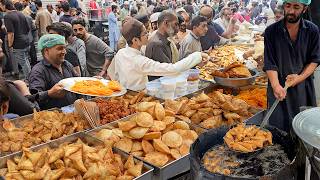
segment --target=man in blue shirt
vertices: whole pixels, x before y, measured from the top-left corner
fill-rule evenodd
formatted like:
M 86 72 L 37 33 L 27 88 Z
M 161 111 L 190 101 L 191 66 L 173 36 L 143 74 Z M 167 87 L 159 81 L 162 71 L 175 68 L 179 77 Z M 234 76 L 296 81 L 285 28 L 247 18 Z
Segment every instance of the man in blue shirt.
M 112 12 L 108 15 L 109 31 L 109 36 L 110 48 L 111 46 L 112 50 L 116 50 L 117 44 L 119 40 L 120 36 L 120 30 L 117 22 L 118 22 L 116 15 L 118 7 L 116 6 L 118 5 L 113 5 L 111 6 Z
M 267 96 L 269 107 L 277 99 L 282 100 L 273 113 L 270 119 L 270 124 L 286 131 L 290 130 L 292 120 L 297 113 L 299 113 L 299 107 L 304 106 L 316 106 L 315 91 L 313 81 L 313 73 L 320 62 L 320 45 L 319 30 L 317 26 L 309 21 L 303 19 L 302 16 L 306 11 L 311 0 L 284 0 L 284 9 L 285 15 L 284 19 L 271 25 L 266 29 L 265 33 L 264 72 L 265 70 L 269 79 Z M 287 91 L 284 89 L 285 81 L 289 81 L 291 86 Z

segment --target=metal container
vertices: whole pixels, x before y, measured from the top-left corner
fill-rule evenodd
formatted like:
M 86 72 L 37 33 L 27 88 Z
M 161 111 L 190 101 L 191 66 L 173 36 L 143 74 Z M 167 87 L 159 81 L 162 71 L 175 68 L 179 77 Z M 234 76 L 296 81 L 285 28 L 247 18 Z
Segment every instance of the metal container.
M 95 138 L 84 133 L 80 132 L 67 137 L 66 137 L 51 141 L 51 142 L 34 147 L 30 148 L 30 150 L 35 151 L 39 150 L 46 147 L 53 148 L 57 148 L 62 144 L 68 142 L 73 143 L 71 142 L 75 142 L 79 139 L 90 146 L 93 146 L 104 145 L 104 143 L 98 139 Z M 143 174 L 135 179 L 136 180 L 148 180 L 152 179 L 153 173 L 152 174 L 153 169 L 152 167 L 144 163 L 143 166 Z M 0 158 L 0 168 L 4 168 L 6 167 L 6 163 L 8 159 L 12 159 L 16 156 L 21 156 L 23 152 L 19 152 L 3 157 Z M 123 151 L 113 148 L 113 152 L 118 154 L 121 155 L 125 160 L 129 156 L 128 154 L 123 152 Z M 140 161 L 140 160 L 136 158 L 134 158 L 135 163 Z
M 140 160 L 141 160 L 150 165 L 154 168 L 154 174 L 153 179 L 156 180 L 162 180 L 171 178 L 190 170 L 190 167 L 189 154 L 180 158 L 169 163 L 162 167 L 158 167 L 146 161 L 145 161 L 140 157 L 135 157 Z M 88 134 L 94 137 L 96 132 L 97 132 L 102 129 L 113 129 L 118 127 L 118 126 L 117 122 L 112 122 L 110 123 L 92 130 L 85 132 Z M 195 131 L 199 135 L 207 131 L 205 129 L 193 124 L 189 124 L 190 128 L 191 129 Z M 125 121 L 129 120 L 129 117 L 125 118 L 120 121 Z
M 234 87 L 241 87 L 251 85 L 254 83 L 256 78 L 259 74 L 260 73 L 256 70 L 249 70 L 252 75 L 251 77 L 247 78 L 228 78 L 214 77 L 214 81 L 218 84 L 223 85 L 221 86 Z

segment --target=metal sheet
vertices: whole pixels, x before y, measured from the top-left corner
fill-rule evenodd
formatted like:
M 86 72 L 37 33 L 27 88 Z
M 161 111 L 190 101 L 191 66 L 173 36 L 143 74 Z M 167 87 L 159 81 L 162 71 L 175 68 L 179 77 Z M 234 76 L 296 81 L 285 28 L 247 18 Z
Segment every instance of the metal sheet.
M 302 112 L 295 116 L 294 120 L 293 118 L 292 126 L 297 136 L 310 145 L 318 149 L 320 149 L 320 120 L 319 122 L 320 116 L 320 107 L 318 107 L 314 108 L 308 109 Z
M 46 147 L 53 148 L 57 148 L 62 144 L 68 142 L 75 142 L 79 139 L 85 143 L 90 146 L 93 146 L 104 145 L 104 143 L 98 139 L 81 132 L 80 133 L 72 134 L 74 135 L 58 139 L 45 144 L 30 148 L 30 150 L 35 151 L 39 150 Z M 153 168 L 149 165 L 144 163 L 143 166 L 143 174 L 135 179 L 136 180 L 148 180 L 152 179 L 153 173 Z M 0 158 L 0 168 L 4 168 L 6 167 L 6 163 L 8 159 L 12 159 L 16 156 L 21 156 L 23 152 L 19 152 L 3 157 Z M 127 159 L 129 155 L 126 153 L 122 151 L 115 148 L 113 148 L 113 152 L 118 154 L 120 155 L 125 159 Z M 139 159 L 135 158 L 133 159 L 136 163 L 140 161 Z
M 139 157 L 135 157 L 138 159 L 143 161 L 148 164 L 154 168 L 154 175 L 153 179 L 156 180 L 168 179 L 176 176 L 189 170 L 190 170 L 190 167 L 189 154 L 182 157 L 181 158 L 171 162 L 162 167 L 158 167 L 146 161 Z M 113 122 L 86 132 L 88 134 L 95 137 L 95 133 L 102 129 L 111 129 L 119 127 L 117 122 Z M 207 131 L 207 130 L 198 126 L 193 124 L 189 124 L 190 128 L 191 129 L 197 132 L 197 134 L 200 134 Z M 122 121 L 126 121 L 130 119 L 130 117 L 128 117 L 121 120 Z

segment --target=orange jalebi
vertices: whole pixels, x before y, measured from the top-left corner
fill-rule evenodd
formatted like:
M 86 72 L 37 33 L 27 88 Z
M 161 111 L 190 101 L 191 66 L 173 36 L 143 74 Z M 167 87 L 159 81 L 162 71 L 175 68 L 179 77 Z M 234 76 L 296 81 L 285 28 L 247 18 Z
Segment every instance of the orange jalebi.
M 236 97 L 245 101 L 250 105 L 256 107 L 258 107 L 266 109 L 267 107 L 267 92 L 266 88 L 253 88 L 255 89 L 241 91 Z
M 119 83 L 115 81 L 110 81 L 107 86 L 100 81 L 98 80 L 82 80 L 84 81 L 79 81 L 74 84 L 74 86 L 72 86 L 71 90 L 77 92 L 84 94 L 94 95 L 103 96 L 108 96 L 112 95 L 115 91 L 120 91 L 121 89 L 121 87 Z

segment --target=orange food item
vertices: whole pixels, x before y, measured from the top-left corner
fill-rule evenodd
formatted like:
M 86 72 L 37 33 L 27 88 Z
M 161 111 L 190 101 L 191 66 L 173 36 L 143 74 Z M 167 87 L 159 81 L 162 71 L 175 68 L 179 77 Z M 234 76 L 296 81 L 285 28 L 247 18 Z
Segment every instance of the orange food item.
M 250 105 L 256 107 L 258 107 L 266 109 L 267 107 L 267 89 L 265 88 L 255 88 L 251 90 L 249 90 L 241 91 L 236 97 L 245 101 Z
M 110 81 L 108 85 L 103 84 L 101 81 L 97 80 L 82 80 L 84 81 L 79 81 L 75 83 L 73 87 L 70 89 L 73 91 L 85 94 L 95 95 L 102 96 L 109 96 L 113 94 L 115 90 L 116 91 L 120 91 L 121 89 L 121 87 L 119 83 L 115 81 Z

